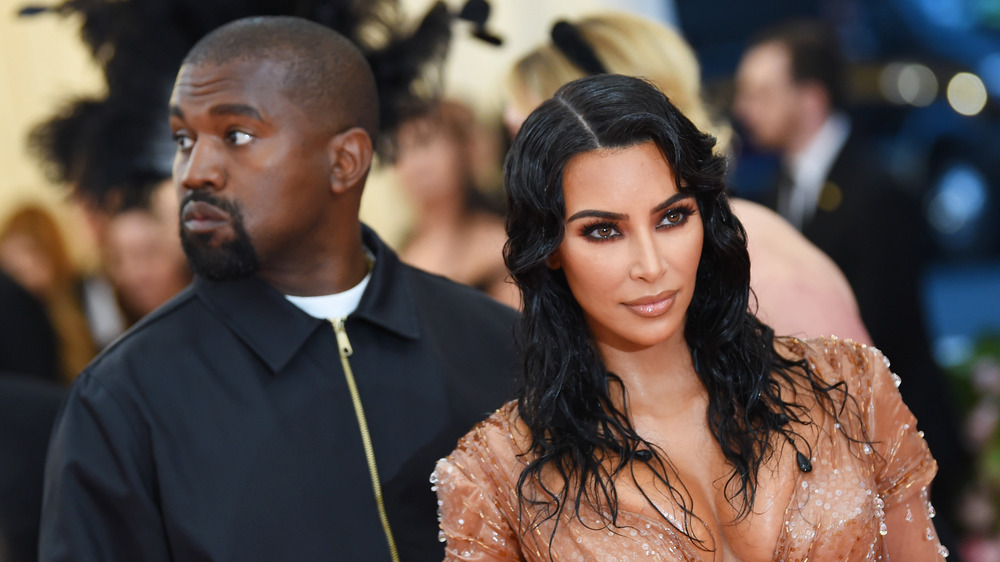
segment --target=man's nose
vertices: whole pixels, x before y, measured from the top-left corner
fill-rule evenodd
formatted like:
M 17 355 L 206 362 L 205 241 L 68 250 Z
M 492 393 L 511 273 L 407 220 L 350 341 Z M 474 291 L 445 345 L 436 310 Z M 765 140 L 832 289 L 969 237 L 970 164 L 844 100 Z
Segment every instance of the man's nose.
M 174 175 L 176 180 L 182 188 L 190 190 L 203 189 L 221 189 L 225 183 L 226 175 L 221 151 L 208 140 L 198 140 L 187 154 L 178 153 L 175 159 Z

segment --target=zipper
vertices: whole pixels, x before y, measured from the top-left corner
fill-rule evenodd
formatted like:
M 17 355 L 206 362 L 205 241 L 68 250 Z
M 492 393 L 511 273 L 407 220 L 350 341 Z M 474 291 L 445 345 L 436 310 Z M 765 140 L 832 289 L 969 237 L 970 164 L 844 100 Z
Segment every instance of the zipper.
M 371 438 L 362 404 L 353 373 L 348 358 L 354 353 L 345 328 L 346 316 L 330 320 L 335 332 L 342 365 L 356 415 L 371 479 L 379 516 L 388 545 L 392 561 L 399 562 L 399 556 L 386 511 Z

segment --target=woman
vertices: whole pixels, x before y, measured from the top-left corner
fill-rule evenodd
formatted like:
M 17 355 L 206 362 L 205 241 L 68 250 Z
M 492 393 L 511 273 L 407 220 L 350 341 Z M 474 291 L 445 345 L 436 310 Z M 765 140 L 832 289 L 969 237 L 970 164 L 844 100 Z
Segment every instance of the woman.
M 116 300 L 126 323 L 132 325 L 174 296 L 190 283 L 192 276 L 177 233 L 178 201 L 172 182 L 164 181 L 150 192 L 148 200 L 117 210 L 106 222 L 101 250 L 108 280 L 114 289 Z
M 612 73 L 643 77 L 653 82 L 699 129 L 711 133 L 717 140 L 715 152 L 728 151 L 731 130 L 723 121 L 714 118 L 702 100 L 699 64 L 693 50 L 675 30 L 657 22 L 626 13 L 601 13 L 587 16 L 574 23 L 560 21 L 552 27 L 551 41 L 522 56 L 513 66 L 507 77 L 505 123 L 513 135 L 527 115 L 565 83 L 589 74 Z M 858 342 L 871 343 L 851 288 L 836 264 L 776 213 L 749 201 L 737 199 L 731 202 L 748 233 L 752 267 L 753 310 L 779 334 L 814 336 L 835 334 Z
M 505 260 L 523 295 L 523 318 L 518 335 L 525 361 L 525 385 L 519 396 L 469 433 L 434 472 L 448 559 L 617 559 L 644 556 L 664 560 L 814 560 L 937 559 L 942 556 L 925 493 L 937 467 L 898 393 L 884 357 L 875 349 L 838 340 L 779 339 L 748 311 L 749 271 L 746 236 L 723 194 L 724 160 L 712 151 L 714 140 L 696 129 L 654 86 L 637 78 L 601 74 L 569 83 L 528 117 L 504 164 L 509 208 Z
M 487 198 L 477 190 L 477 168 L 486 162 L 498 162 L 486 142 L 486 135 L 479 130 L 473 113 L 466 105 L 450 100 L 443 100 L 426 111 L 404 121 L 396 135 L 395 169 L 398 180 L 415 206 L 415 223 L 400 253 L 401 258 L 410 264 L 480 289 L 508 305 L 518 307 L 518 297 L 515 286 L 507 281 L 507 270 L 503 263 L 502 250 L 505 239 L 503 217 L 491 207 Z
M 59 380 L 68 385 L 93 357 L 96 351 L 85 314 L 80 289 L 82 279 L 66 247 L 61 230 L 52 214 L 41 206 L 27 205 L 15 211 L 0 231 L 0 265 L 26 289 L 43 302 L 57 337 Z
M 623 12 L 609 12 L 589 15 L 575 22 L 559 21 L 552 28 L 549 42 L 538 47 L 520 57 L 513 65 L 506 79 L 506 98 L 505 123 L 513 135 L 527 115 L 542 102 L 551 97 L 560 86 L 580 77 L 593 74 L 612 73 L 643 77 L 653 83 L 702 130 L 711 131 L 717 140 L 716 150 L 726 150 L 732 133 L 728 125 L 714 116 L 702 99 L 699 63 L 694 52 L 682 36 L 673 29 L 655 21 Z

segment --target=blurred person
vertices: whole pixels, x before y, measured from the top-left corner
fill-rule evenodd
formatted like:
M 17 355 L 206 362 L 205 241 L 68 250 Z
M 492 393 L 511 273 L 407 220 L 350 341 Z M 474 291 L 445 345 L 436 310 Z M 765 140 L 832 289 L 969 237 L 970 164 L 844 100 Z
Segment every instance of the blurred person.
M 0 562 L 37 562 L 38 542 L 46 448 L 59 404 L 64 393 L 64 386 L 52 381 L 42 381 L 35 377 L 0 371 Z
M 119 306 L 130 326 L 181 291 L 192 279 L 176 228 L 178 207 L 171 181 L 166 183 L 152 193 L 149 204 L 116 212 L 107 223 L 103 250 L 105 273 L 114 289 Z
M 779 334 L 804 337 L 830 335 L 868 344 L 871 340 L 860 316 L 854 295 L 849 284 L 843 274 L 831 259 L 806 239 L 790 224 L 762 205 L 744 199 L 732 198 L 731 203 L 734 212 L 748 232 L 748 249 L 751 259 L 752 285 L 756 307 L 756 315 Z
M 735 79 L 734 112 L 746 128 L 750 141 L 763 149 L 776 151 L 782 159 L 782 171 L 769 195 L 769 203 L 837 263 L 854 290 L 862 318 L 875 345 L 895 361 L 894 367 L 903 379 L 901 389 L 904 399 L 919 419 L 931 421 L 922 426 L 942 469 L 931 492 L 949 521 L 954 515 L 954 502 L 968 465 L 959 434 L 948 387 L 932 355 L 920 297 L 920 281 L 932 245 L 916 196 L 899 186 L 880 161 L 877 148 L 856 129 L 849 116 L 846 89 L 846 63 L 833 30 L 822 22 L 796 19 L 763 30 L 750 42 L 739 64 Z M 945 527 L 942 538 L 952 543 Z
M 342 35 L 318 23 L 294 17 L 252 17 L 228 23 L 200 39 L 180 66 L 168 109 L 176 146 L 173 177 L 180 204 L 180 235 L 195 280 L 181 294 L 140 321 L 88 366 L 71 388 L 57 418 L 47 460 L 39 560 L 427 560 L 440 558 L 435 498 L 426 481 L 435 464 L 466 430 L 513 395 L 515 359 L 511 334 L 517 313 L 480 292 L 401 263 L 393 250 L 361 222 L 358 214 L 377 139 L 379 108 L 374 73 L 358 48 Z
M 447 560 L 811 560 L 941 560 L 948 553 L 937 540 L 926 490 L 937 468 L 913 416 L 902 401 L 884 355 L 869 346 L 831 338 L 779 338 L 750 312 L 750 265 L 746 236 L 725 195 L 725 158 L 713 152 L 714 138 L 698 130 L 652 83 L 633 77 L 603 74 L 570 81 L 531 114 L 516 137 L 503 169 L 508 200 L 506 263 L 523 294 L 524 308 L 516 338 L 524 358 L 524 384 L 518 397 L 467 434 L 434 472 Z
M 43 302 L 58 339 L 58 357 L 60 380 L 70 382 L 95 355 L 95 347 L 86 319 L 81 294 L 81 275 L 69 255 L 59 226 L 50 212 L 38 206 L 30 205 L 15 211 L 0 231 L 0 265 L 23 286 Z
M 57 337 L 44 303 L 17 282 L 0 268 L 0 310 L 3 314 L 0 318 L 0 371 L 27 374 L 54 381 L 60 381 Z
M 606 13 L 588 16 L 576 22 L 560 21 L 552 27 L 552 41 L 522 56 L 508 73 L 505 123 L 512 134 L 518 130 L 526 115 L 568 81 L 587 75 L 607 72 L 644 77 L 656 84 L 686 116 L 702 130 L 712 133 L 718 140 L 716 151 L 727 151 L 731 130 L 725 122 L 714 118 L 702 100 L 699 64 L 692 49 L 676 31 L 659 23 L 626 13 Z M 747 201 L 735 199 L 732 206 L 748 231 L 756 312 L 780 334 L 810 337 L 833 335 L 863 343 L 871 343 L 860 317 L 852 291 L 837 266 L 774 213 Z
M 488 141 L 469 106 L 453 100 L 443 100 L 404 121 L 396 134 L 395 172 L 401 186 L 415 207 L 414 224 L 400 251 L 400 259 L 412 265 L 482 290 L 514 308 L 519 305 L 516 287 L 507 281 L 507 271 L 502 258 L 503 245 L 506 239 L 502 216 L 479 188 L 477 168 L 492 163 L 476 161 L 482 156 L 493 157 L 498 161 L 499 155 L 476 149 Z

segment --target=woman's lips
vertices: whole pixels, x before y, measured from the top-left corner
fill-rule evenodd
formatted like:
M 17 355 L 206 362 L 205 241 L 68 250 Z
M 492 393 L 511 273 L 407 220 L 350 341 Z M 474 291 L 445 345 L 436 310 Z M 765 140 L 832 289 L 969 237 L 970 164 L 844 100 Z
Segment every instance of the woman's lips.
M 182 212 L 182 222 L 185 229 L 190 232 L 196 234 L 208 233 L 230 224 L 230 215 L 222 209 L 209 203 L 202 201 L 189 201 L 184 206 Z
M 665 291 L 655 295 L 644 297 L 623 303 L 627 307 L 639 316 L 648 317 L 656 317 L 666 313 L 673 305 L 677 291 Z

